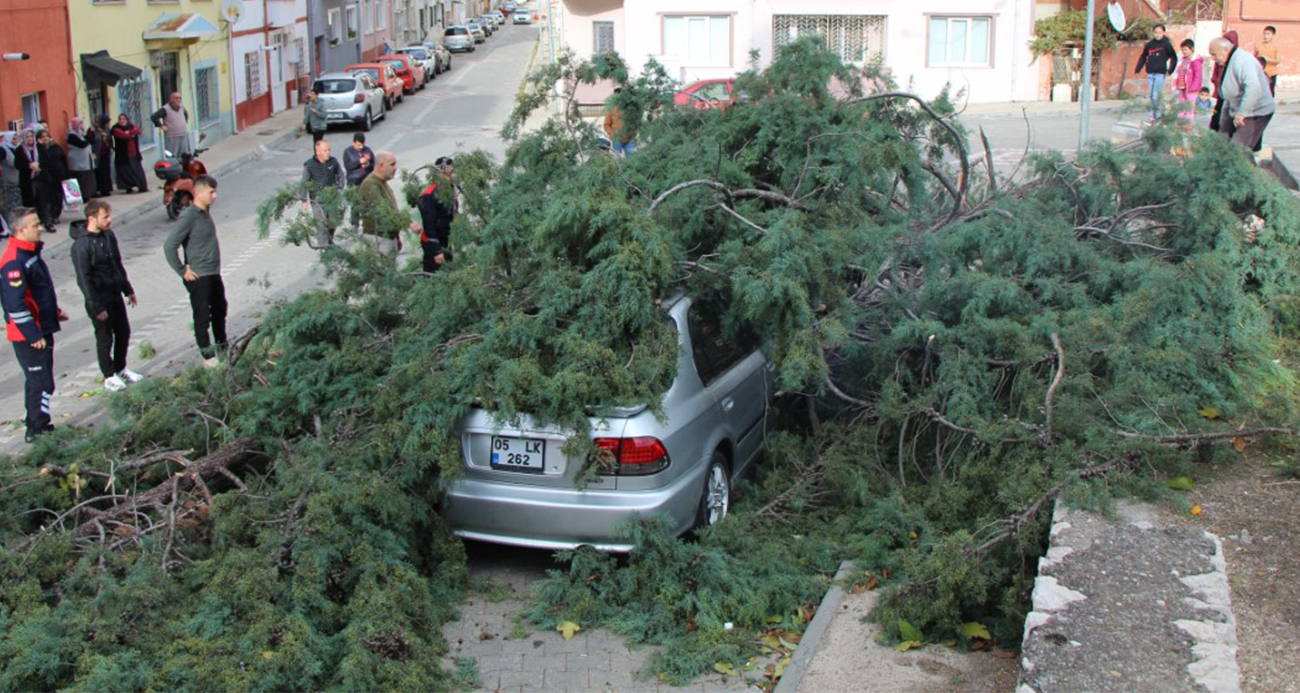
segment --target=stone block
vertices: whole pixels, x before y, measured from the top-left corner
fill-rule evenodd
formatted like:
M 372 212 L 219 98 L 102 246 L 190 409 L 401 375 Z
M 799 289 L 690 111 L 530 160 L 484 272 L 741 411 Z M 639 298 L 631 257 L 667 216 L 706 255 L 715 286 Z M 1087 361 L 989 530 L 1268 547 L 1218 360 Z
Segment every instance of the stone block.
M 568 653 L 561 655 L 565 661 L 564 670 L 569 671 L 585 670 L 603 672 L 611 670 L 611 660 L 609 654 L 599 654 Z
M 544 686 L 544 674 L 539 671 L 534 672 L 528 671 L 502 671 L 499 675 L 499 681 L 498 686 L 501 690 L 529 687 L 540 689 Z
M 522 671 L 522 655 L 516 655 L 493 654 L 475 658 L 480 672 L 490 672 L 507 670 L 512 671 Z
M 545 687 L 549 690 L 588 690 L 590 686 L 589 679 L 589 672 L 585 670 L 577 671 L 564 671 L 546 670 L 544 674 L 545 678 Z

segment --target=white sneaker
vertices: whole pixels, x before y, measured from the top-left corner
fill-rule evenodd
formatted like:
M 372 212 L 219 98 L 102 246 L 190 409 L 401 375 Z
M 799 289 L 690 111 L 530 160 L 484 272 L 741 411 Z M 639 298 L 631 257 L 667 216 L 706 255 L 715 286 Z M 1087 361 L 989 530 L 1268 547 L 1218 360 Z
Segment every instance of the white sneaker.
M 104 381 L 104 387 L 111 392 L 117 392 L 127 388 L 127 383 L 120 377 L 116 375 L 108 377 Z
M 210 369 L 217 368 L 220 364 L 220 360 L 215 356 L 210 358 L 204 359 L 202 362 L 203 367 Z
M 128 368 L 124 368 L 116 375 L 128 383 L 137 383 L 143 380 L 144 376 Z

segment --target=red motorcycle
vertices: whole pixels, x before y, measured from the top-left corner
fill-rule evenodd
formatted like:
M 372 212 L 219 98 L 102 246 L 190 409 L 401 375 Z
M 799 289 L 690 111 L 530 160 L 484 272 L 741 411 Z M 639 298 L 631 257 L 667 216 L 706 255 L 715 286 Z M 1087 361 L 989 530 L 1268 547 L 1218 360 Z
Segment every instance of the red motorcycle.
M 163 193 L 163 203 L 169 219 L 175 220 L 193 200 L 193 185 L 194 179 L 207 173 L 206 167 L 198 158 L 208 148 L 198 148 L 192 153 L 187 152 L 176 158 L 168 153 L 154 165 L 155 175 L 164 182 Z

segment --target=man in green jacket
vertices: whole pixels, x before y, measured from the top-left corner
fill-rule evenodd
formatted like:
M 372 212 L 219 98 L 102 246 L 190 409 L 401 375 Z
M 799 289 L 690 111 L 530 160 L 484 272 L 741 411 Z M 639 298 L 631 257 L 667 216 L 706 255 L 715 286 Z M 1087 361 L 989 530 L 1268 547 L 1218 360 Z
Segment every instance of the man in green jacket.
M 362 234 L 367 240 L 375 245 L 381 253 L 395 256 L 401 251 L 400 232 L 404 219 L 399 211 L 396 198 L 389 185 L 389 181 L 396 175 L 397 163 L 394 153 L 380 150 L 375 159 L 375 170 L 360 184 Z M 417 234 L 423 230 L 419 223 L 409 222 L 409 228 Z
M 313 90 L 309 92 L 305 107 L 302 127 L 313 136 L 313 141 L 318 142 L 323 139 L 328 129 L 328 112 L 325 104 L 321 101 L 317 92 Z

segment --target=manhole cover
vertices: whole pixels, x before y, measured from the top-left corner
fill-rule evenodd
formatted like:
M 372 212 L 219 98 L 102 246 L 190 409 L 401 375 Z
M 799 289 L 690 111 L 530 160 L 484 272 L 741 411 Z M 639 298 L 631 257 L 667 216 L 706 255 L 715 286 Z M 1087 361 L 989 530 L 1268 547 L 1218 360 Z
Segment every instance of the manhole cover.
M 264 130 L 256 133 L 257 136 L 268 136 L 277 134 L 277 131 L 273 130 Z

